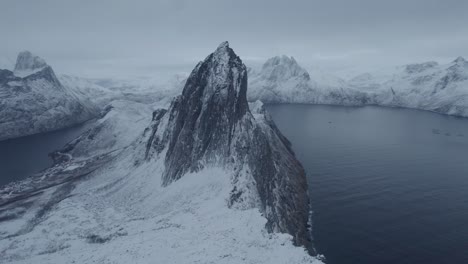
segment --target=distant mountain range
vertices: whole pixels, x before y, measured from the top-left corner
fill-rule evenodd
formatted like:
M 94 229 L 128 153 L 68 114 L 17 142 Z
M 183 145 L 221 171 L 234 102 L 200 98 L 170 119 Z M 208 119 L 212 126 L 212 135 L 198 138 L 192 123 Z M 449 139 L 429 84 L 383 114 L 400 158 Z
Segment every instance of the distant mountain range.
M 327 83 L 323 77 L 318 81 L 314 78 L 291 57 L 283 56 L 269 59 L 258 72 L 253 69 L 249 82 L 249 100 L 261 100 L 267 103 L 298 103 L 348 105 L 360 106 L 365 105 L 376 105 L 412 108 L 432 111 L 445 114 L 461 116 L 468 116 L 468 63 L 464 58 L 460 57 L 448 64 L 441 65 L 436 62 L 429 62 L 417 64 L 413 64 L 397 67 L 392 71 L 375 73 L 365 73 L 357 76 L 348 81 L 335 79 Z
M 318 71 L 309 72 L 298 63 L 295 58 L 283 55 L 270 58 L 258 69 L 249 68 L 248 91 L 247 97 L 250 102 L 260 100 L 265 103 L 293 103 L 316 104 L 349 105 L 354 106 L 375 105 L 412 108 L 432 111 L 449 115 L 468 116 L 468 63 L 462 56 L 448 64 L 440 64 L 432 62 L 404 65 L 385 72 L 374 72 L 364 73 L 348 80 L 344 80 Z M 19 54 L 14 70 L 0 70 L 0 140 L 50 131 L 77 124 L 99 115 L 106 105 L 115 100 L 127 100 L 149 104 L 164 101 L 168 104 L 171 98 L 180 92 L 187 78 L 186 74 L 178 74 L 171 78 L 156 78 L 133 80 L 123 80 L 87 79 L 63 74 L 57 78 L 51 67 L 41 58 L 26 51 Z

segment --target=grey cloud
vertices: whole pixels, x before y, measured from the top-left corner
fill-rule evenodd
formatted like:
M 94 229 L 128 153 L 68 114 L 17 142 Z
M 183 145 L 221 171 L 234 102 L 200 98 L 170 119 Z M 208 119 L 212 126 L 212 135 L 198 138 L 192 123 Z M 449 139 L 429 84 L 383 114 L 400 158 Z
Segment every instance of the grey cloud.
M 468 56 L 468 15 L 468 0 L 395 0 L 391 1 L 375 0 L 303 0 L 291 1 L 269 0 L 180 0 L 138 1 L 108 0 L 46 0 L 40 1 L 8 0 L 1 3 L 0 30 L 2 37 L 0 56 L 5 61 L 12 60 L 18 51 L 28 49 L 47 59 L 58 71 L 77 74 L 111 74 L 113 70 L 118 73 L 145 68 L 153 69 L 157 65 L 192 65 L 214 49 L 222 40 L 229 40 L 232 46 L 242 57 L 257 60 L 280 54 L 294 55 L 301 63 L 322 67 L 332 71 L 345 68 L 372 68 L 379 66 L 425 60 L 438 60 L 447 61 L 459 56 Z

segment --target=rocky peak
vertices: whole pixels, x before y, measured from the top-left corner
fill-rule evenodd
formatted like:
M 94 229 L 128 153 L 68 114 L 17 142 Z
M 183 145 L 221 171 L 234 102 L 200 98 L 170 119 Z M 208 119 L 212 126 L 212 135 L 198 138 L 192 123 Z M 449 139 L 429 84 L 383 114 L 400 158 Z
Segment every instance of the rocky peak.
M 308 227 L 309 207 L 306 178 L 304 170 L 292 151 L 289 142 L 281 133 L 260 103 L 253 105 L 253 113 L 249 108 L 246 97 L 247 87 L 247 69 L 240 59 L 229 46 L 228 42 L 224 42 L 202 62 L 197 65 L 188 78 L 181 96 L 175 98 L 167 111 L 161 109 L 154 112 L 151 127 L 145 131 L 143 142 L 145 147 L 144 156 L 147 161 L 163 159 L 164 163 L 162 175 L 162 185 L 166 186 L 179 179 L 187 173 L 197 171 L 207 166 L 220 166 L 232 172 L 231 179 L 232 188 L 228 200 L 228 206 L 240 209 L 258 207 L 267 220 L 266 229 L 271 232 L 284 232 L 292 235 L 295 243 L 306 247 L 313 253 Z M 139 165 L 139 159 L 134 164 Z
M 23 80 L 31 80 L 42 79 L 47 81 L 51 83 L 51 87 L 54 87 L 58 89 L 62 89 L 62 85 L 56 76 L 52 68 L 40 57 L 35 55 L 28 51 L 23 51 L 18 54 L 16 64 L 13 73 L 15 78 L 19 78 Z
M 22 71 L 32 71 L 44 68 L 46 65 L 47 67 L 46 61 L 41 58 L 32 54 L 31 52 L 27 51 L 23 51 L 18 54 L 18 55 L 16 63 L 14 70 L 15 72 Z
M 287 80 L 291 78 L 299 78 L 303 79 L 307 81 L 310 80 L 309 73 L 298 64 L 294 57 L 289 57 L 285 55 L 281 55 L 283 56 L 278 56 L 271 58 L 266 61 L 262 67 L 261 75 L 268 80 L 273 81 L 282 81 Z
M 228 42 L 224 42 L 202 62 L 197 65 L 188 78 L 181 96 L 177 97 L 172 103 L 168 111 L 170 129 L 161 141 L 168 143 L 165 163 L 166 169 L 163 178 L 163 184 L 166 185 L 173 181 L 178 179 L 188 171 L 198 170 L 202 163 L 218 161 L 229 156 L 231 142 L 237 122 L 249 111 L 246 97 L 247 85 L 247 69 L 240 59 L 229 46 Z
M 245 66 L 240 59 L 229 46 L 229 42 L 222 42 L 215 51 L 211 54 L 202 62 L 197 65 L 188 78 L 182 93 L 181 103 L 201 107 L 206 111 L 208 107 L 215 107 L 227 112 L 227 116 L 235 116 L 240 117 L 246 112 L 247 108 L 246 89 L 247 91 L 247 71 Z

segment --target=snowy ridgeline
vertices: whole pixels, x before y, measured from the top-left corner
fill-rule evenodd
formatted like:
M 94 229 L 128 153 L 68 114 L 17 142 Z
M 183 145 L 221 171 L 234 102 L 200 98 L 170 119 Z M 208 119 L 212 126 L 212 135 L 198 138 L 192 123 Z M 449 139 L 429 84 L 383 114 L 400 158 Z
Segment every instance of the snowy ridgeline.
M 246 68 L 226 43 L 223 44 L 195 68 L 181 94 L 169 104 L 166 100 L 148 103 L 137 100 L 114 99 L 103 111 L 102 116 L 82 135 L 53 154 L 55 165 L 40 174 L 0 189 L 0 263 L 323 263 L 308 253 L 313 253 L 308 223 L 309 211 L 307 188 L 303 168 L 295 158 L 289 143 L 277 129 L 260 102 L 248 105 L 246 95 L 247 83 Z

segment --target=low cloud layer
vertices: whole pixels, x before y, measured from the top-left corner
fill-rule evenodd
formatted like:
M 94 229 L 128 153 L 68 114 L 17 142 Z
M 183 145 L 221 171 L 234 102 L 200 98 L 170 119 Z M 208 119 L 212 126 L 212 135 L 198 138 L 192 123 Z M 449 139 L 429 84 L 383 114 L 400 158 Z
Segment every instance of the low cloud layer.
M 43 57 L 60 72 L 97 77 L 103 75 L 148 74 L 162 68 L 178 70 L 188 69 L 214 49 L 220 41 L 229 40 L 232 46 L 245 61 L 255 63 L 278 54 L 294 55 L 303 65 L 318 67 L 337 73 L 366 70 L 393 65 L 430 60 L 447 62 L 459 56 L 468 56 L 468 0 L 396 0 L 392 1 L 376 0 L 301 0 L 293 1 L 271 0 L 197 0 L 122 1 L 117 0 L 81 1 L 45 0 L 41 1 L 8 0 L 2 2 L 2 15 L 0 19 L 0 31 L 2 35 L 0 54 L 2 66 L 13 62 L 17 52 L 27 49 Z

